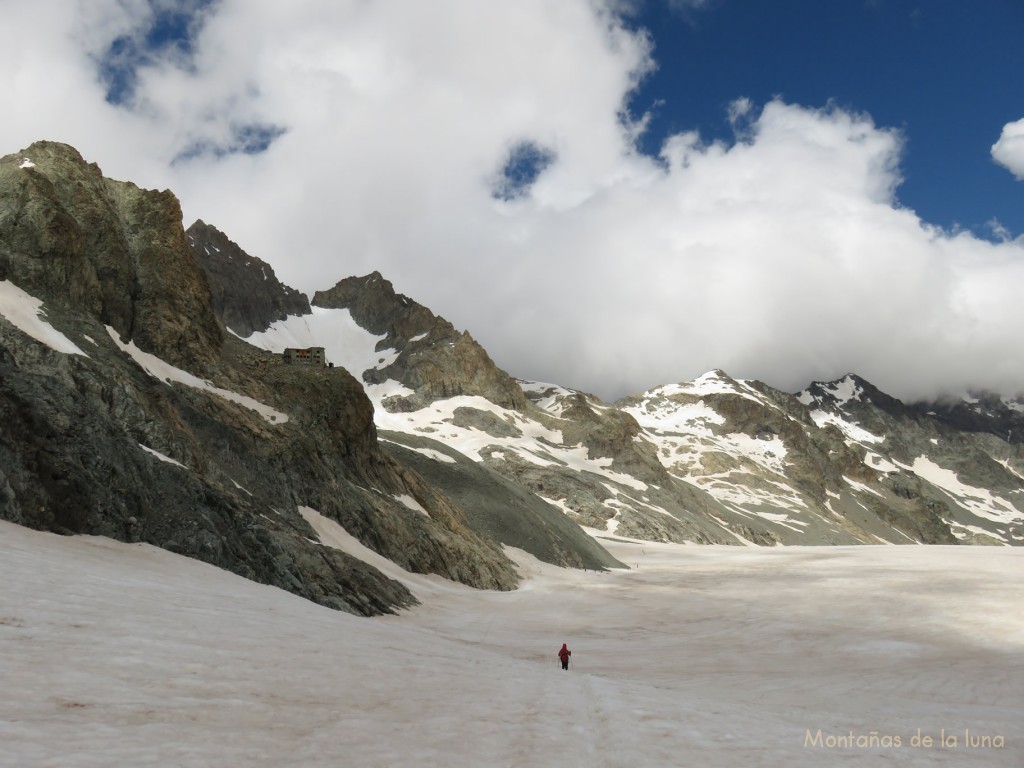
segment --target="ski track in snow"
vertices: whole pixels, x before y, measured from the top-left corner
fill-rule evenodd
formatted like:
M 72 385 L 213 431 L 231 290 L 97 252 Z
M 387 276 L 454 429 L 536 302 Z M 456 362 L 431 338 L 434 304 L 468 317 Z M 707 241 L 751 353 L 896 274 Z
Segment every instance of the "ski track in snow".
M 581 766 L 1013 766 L 1024 764 L 1024 620 L 1018 610 L 1024 596 L 1024 552 L 1015 548 L 927 547 L 703 547 L 600 541 L 633 569 L 599 573 L 560 569 L 511 550 L 526 580 L 514 593 L 477 591 L 434 577 L 406 574 L 386 560 L 379 564 L 409 583 L 423 604 L 394 617 L 354 618 L 169 552 L 92 537 L 59 537 L 0 522 L 0 748 L 0 766 L 82 768 L 117 766 Z M 824 737 L 900 736 L 901 747 L 814 747 L 805 743 L 820 728 Z M 336 525 L 305 509 L 324 543 L 370 554 Z M 937 739 L 942 729 L 959 737 L 958 748 L 911 747 L 916 729 Z M 554 654 L 563 641 L 573 650 L 573 671 L 561 672 Z M 1003 748 L 968 747 L 965 728 L 974 736 L 1001 737 Z

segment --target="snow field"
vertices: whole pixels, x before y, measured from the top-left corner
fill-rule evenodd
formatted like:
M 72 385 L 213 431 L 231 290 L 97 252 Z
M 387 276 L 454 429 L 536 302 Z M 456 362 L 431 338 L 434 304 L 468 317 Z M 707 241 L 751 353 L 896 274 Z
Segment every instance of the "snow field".
M 0 314 L 20 330 L 50 348 L 62 353 L 88 356 L 80 348 L 45 320 L 45 312 L 42 307 L 42 301 L 30 295 L 8 280 L 0 280 Z
M 409 584 L 424 604 L 394 617 L 358 619 L 155 548 L 87 537 L 63 538 L 0 522 L 0 680 L 0 766 L 478 766 L 836 766 L 840 765 L 1019 766 L 1024 760 L 1024 619 L 1016 609 L 1024 595 L 1024 557 L 1014 548 L 922 547 L 740 548 L 602 542 L 633 569 L 599 573 L 558 569 L 513 551 L 527 580 L 511 593 L 477 592 L 440 579 L 406 574 L 384 560 L 379 562 Z M 325 545 L 360 549 L 338 526 L 305 509 Z M 941 731 L 959 736 L 957 748 L 911 747 L 916 730 L 937 739 Z M 554 654 L 563 641 L 573 650 L 574 671 L 561 672 Z M 989 738 L 989 747 L 968 747 L 964 731 Z M 890 737 L 889 746 L 867 745 L 871 733 Z
M 188 372 L 171 365 L 160 358 L 138 348 L 132 340 L 125 344 L 112 327 L 106 326 L 109 336 L 122 352 L 128 355 L 152 377 L 165 382 L 174 382 L 205 391 L 259 413 L 266 421 L 281 424 L 288 421 L 288 416 L 252 398 L 222 388 L 216 387 Z

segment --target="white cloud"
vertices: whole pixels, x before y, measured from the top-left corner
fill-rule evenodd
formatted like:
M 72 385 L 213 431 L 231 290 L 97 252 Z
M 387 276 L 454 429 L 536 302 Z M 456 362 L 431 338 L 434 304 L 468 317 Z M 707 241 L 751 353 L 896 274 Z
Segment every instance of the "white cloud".
M 711 0 L 666 0 L 668 7 L 674 12 L 685 16 L 691 14 L 692 12 L 704 10 L 711 4 Z
M 752 100 L 747 97 L 741 97 L 732 101 L 728 106 L 727 110 L 729 123 L 734 126 L 738 124 L 740 120 L 746 117 L 750 114 L 754 107 Z
M 622 107 L 639 78 L 654 65 L 649 39 L 628 29 L 598 0 L 435 1 L 297 0 L 289 4 L 228 0 L 212 6 L 187 63 L 168 55 L 139 70 L 134 110 L 109 106 L 93 62 L 115 38 L 147 24 L 143 5 L 101 0 L 61 14 L 62 1 L 0 2 L 0 12 L 26 34 L 0 50 L 4 101 L 18 106 L 0 126 L 3 152 L 15 152 L 40 137 L 68 141 L 110 175 L 151 187 L 170 187 L 181 197 L 187 224 L 200 216 L 273 265 L 281 279 L 311 294 L 346 276 L 380 269 L 399 289 L 478 337 L 498 363 L 514 374 L 613 395 L 689 378 L 715 367 L 791 389 L 853 370 L 900 397 L 974 385 L 1017 390 L 1024 379 L 1024 361 L 1007 354 L 1024 312 L 1007 287 L 1021 284 L 1024 246 L 940 232 L 897 204 L 902 135 L 837 108 L 811 109 L 775 101 L 760 108 L 740 98 L 730 109 L 744 126 L 734 143 L 708 143 L 692 132 L 668 139 L 660 160 L 638 155 L 631 143 L 640 122 L 623 124 Z M 528 191 L 502 202 L 491 195 L 503 165 L 518 146 L 534 146 L 551 158 Z M 282 131 L 261 154 L 231 151 L 253 133 Z
M 992 237 L 1001 242 L 1006 242 L 1012 240 L 1013 236 L 1012 232 L 995 217 L 986 222 L 986 226 L 991 233 Z
M 991 148 L 991 153 L 994 160 L 1012 172 L 1017 179 L 1024 180 L 1024 117 L 1022 119 L 1004 126 L 999 139 Z

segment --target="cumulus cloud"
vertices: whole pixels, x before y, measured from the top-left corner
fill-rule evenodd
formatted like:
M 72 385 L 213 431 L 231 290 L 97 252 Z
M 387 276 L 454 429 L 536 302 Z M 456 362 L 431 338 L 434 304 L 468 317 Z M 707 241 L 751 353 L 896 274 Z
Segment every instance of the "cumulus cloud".
M 331 0 L 185 2 L 96 0 L 65 15 L 61 0 L 0 1 L 0 12 L 26 33 L 0 52 L 6 102 L 19 105 L 0 126 L 4 152 L 15 152 L 39 137 L 68 141 L 113 176 L 177 192 L 188 224 L 200 216 L 273 265 L 283 281 L 312 294 L 346 276 L 380 270 L 396 287 L 473 334 L 508 372 L 613 396 L 695 376 L 714 367 L 790 390 L 855 371 L 898 397 L 920 397 L 979 385 L 1015 393 L 1024 381 L 1024 359 L 1014 356 L 1024 305 L 1008 294 L 1024 277 L 1024 245 L 992 242 L 933 228 L 897 203 L 902 135 L 843 109 L 737 99 L 727 110 L 738 131 L 732 142 L 707 142 L 694 132 L 668 137 L 658 158 L 640 155 L 633 142 L 646 123 L 623 112 L 628 96 L 655 63 L 648 36 L 620 22 L 621 0 L 510 0 L 506 2 L 383 0 L 373 3 Z M 112 105 L 101 68 L 116 39 L 145 40 L 156 16 L 192 8 L 188 44 L 159 47 L 132 61 L 132 100 Z
M 1024 181 L 1024 117 L 1022 119 L 1004 126 L 999 139 L 991 148 L 991 153 L 994 160 L 1012 172 L 1016 178 Z

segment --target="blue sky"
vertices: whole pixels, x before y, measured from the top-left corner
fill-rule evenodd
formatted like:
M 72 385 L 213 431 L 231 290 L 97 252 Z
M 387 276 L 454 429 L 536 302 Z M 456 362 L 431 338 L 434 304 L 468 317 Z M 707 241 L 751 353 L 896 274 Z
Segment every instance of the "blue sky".
M 1008 0 L 556 0 L 94 0 L 69 7 L 66 0 L 0 0 L 0 17 L 14 31 L 0 48 L 0 96 L 9 107 L 0 126 L 2 155 L 43 138 L 68 142 L 110 176 L 177 194 L 186 225 L 200 217 L 273 266 L 282 281 L 311 295 L 346 277 L 378 270 L 403 292 L 472 334 L 512 375 L 584 389 L 608 398 L 698 376 L 714 368 L 791 391 L 853 372 L 904 400 L 981 388 L 1014 394 L 1024 390 L 1024 357 L 1017 353 L 1024 312 L 1017 290 L 1024 280 L 1024 8 Z
M 658 66 L 629 101 L 632 112 L 652 112 L 651 127 L 642 144 L 647 151 L 655 151 L 665 134 L 697 128 L 706 139 L 733 139 L 726 113 L 729 102 L 744 96 L 762 105 L 776 96 L 798 104 L 821 107 L 832 101 L 846 109 L 868 113 L 878 125 L 900 129 L 906 141 L 898 199 L 928 221 L 948 229 L 960 226 L 991 237 L 990 221 L 994 218 L 1015 235 L 1024 234 L 1024 188 L 991 159 L 990 150 L 1004 124 L 1019 119 L 1024 110 L 1024 3 L 1014 0 L 771 0 L 713 0 L 682 10 L 666 2 L 645 1 L 631 22 L 651 32 Z
M 639 0 L 621 17 L 627 25 L 650 36 L 655 64 L 626 101 L 632 115 L 649 114 L 648 128 L 636 143 L 640 151 L 656 157 L 666 136 L 696 129 L 706 141 L 735 141 L 734 127 L 728 119 L 729 104 L 744 96 L 760 106 L 776 98 L 818 108 L 830 104 L 869 115 L 879 126 L 899 129 L 906 143 L 902 153 L 899 203 L 915 210 L 924 220 L 949 230 L 966 228 L 981 236 L 995 238 L 1024 234 L 1024 189 L 991 159 L 990 148 L 998 137 L 995 129 L 1018 118 L 1024 97 L 1014 72 L 1024 72 L 1024 3 L 1006 0 L 970 3 L 959 0 L 779 0 L 772 2 L 735 0 Z M 118 105 L 133 98 L 137 71 L 168 50 L 188 61 L 213 0 L 186 0 L 174 3 L 153 3 L 154 14 L 142 34 L 118 36 L 100 59 L 99 69 L 110 101 Z M 550 155 L 528 143 L 511 149 L 507 171 L 495 193 L 502 198 L 532 179 L 550 162 Z M 282 130 L 265 124 L 238 127 L 238 141 L 228 147 L 243 152 L 263 152 Z M 183 150 L 186 158 L 205 149 L 202 144 Z

